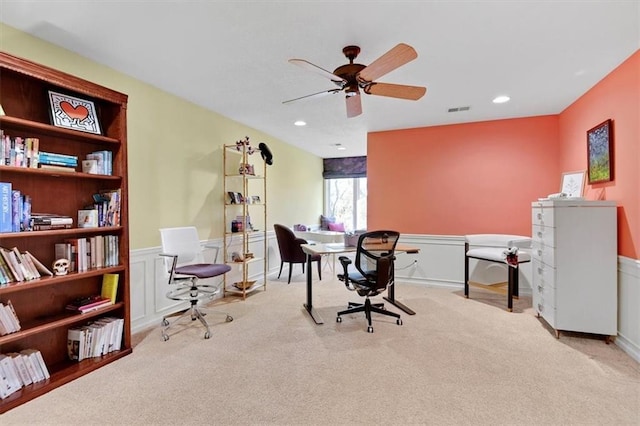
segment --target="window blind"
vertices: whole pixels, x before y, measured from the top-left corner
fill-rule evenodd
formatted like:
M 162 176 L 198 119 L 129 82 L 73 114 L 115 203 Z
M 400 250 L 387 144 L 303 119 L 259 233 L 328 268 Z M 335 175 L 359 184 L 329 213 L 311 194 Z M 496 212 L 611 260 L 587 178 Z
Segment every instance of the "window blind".
M 326 179 L 351 178 L 359 178 L 367 176 L 366 160 L 366 156 L 359 157 L 329 158 L 323 160 L 323 177 Z

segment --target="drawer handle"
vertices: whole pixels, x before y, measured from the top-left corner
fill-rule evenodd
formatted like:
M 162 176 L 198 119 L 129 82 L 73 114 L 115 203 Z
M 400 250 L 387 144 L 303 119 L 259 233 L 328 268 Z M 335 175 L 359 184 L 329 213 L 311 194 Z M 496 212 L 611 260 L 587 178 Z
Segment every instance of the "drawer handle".
M 537 270 L 539 275 L 542 275 L 544 271 L 542 267 L 538 267 Z
M 542 256 L 543 253 L 541 249 L 538 249 L 537 252 L 538 256 Z
M 544 288 L 543 286 L 539 285 L 538 286 L 538 292 L 541 293 L 543 292 Z
M 540 213 L 538 213 L 537 216 L 538 219 L 542 219 L 542 214 Z
M 543 234 L 543 233 L 539 231 L 538 234 L 537 232 L 538 237 L 542 238 Z

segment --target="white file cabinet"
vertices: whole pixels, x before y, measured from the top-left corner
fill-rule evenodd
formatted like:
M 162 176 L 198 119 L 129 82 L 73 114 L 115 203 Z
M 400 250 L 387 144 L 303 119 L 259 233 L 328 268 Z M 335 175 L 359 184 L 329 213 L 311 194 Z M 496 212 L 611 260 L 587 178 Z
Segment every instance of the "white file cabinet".
M 557 338 L 561 330 L 605 335 L 608 343 L 609 337 L 617 335 L 617 249 L 616 204 L 609 201 L 561 200 L 546 200 L 532 202 L 532 296 L 534 309 L 555 331 Z

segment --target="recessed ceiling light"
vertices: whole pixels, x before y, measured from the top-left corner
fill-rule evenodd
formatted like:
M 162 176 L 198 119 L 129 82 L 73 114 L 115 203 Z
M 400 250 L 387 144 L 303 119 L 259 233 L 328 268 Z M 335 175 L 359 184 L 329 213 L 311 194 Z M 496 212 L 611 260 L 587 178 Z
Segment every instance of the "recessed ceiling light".
M 502 96 L 497 96 L 497 97 L 493 99 L 493 103 L 498 103 L 496 104 L 508 102 L 510 99 L 510 97 L 505 95 L 500 95 Z
M 294 125 L 297 126 L 306 126 L 307 123 L 306 122 L 301 120 L 298 120 L 294 122 Z

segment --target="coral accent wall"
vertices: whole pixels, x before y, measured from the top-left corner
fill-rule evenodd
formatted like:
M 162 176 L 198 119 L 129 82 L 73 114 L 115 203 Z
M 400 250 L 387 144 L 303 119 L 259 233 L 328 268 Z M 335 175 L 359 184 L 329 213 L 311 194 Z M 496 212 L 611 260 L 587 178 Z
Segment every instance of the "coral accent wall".
M 368 138 L 368 228 L 394 228 L 402 233 L 444 235 L 461 235 L 473 233 L 502 233 L 531 235 L 531 202 L 550 193 L 559 191 L 560 183 L 558 125 L 558 116 L 540 116 L 536 117 L 369 133 Z
M 559 191 L 561 172 L 587 169 L 586 131 L 607 119 L 613 119 L 614 149 L 614 181 L 587 186 L 585 196 L 591 200 L 602 189 L 605 199 L 618 202 L 618 251 L 620 255 L 635 259 L 639 257 L 640 233 L 640 50 L 629 58 L 559 115 L 503 120 L 368 133 L 368 228 L 392 228 L 408 234 L 461 235 L 472 233 L 506 233 L 531 235 L 531 202 L 550 193 Z
M 613 119 L 613 163 L 614 181 L 591 185 L 587 185 L 587 194 L 595 195 L 599 191 L 604 190 L 605 199 L 616 201 L 618 205 L 618 251 L 620 255 L 638 259 L 640 246 L 640 50 L 629 58 L 596 85 L 560 114 L 559 126 L 561 143 L 560 156 L 560 165 L 562 169 L 587 169 L 587 150 L 586 131 L 607 119 Z

